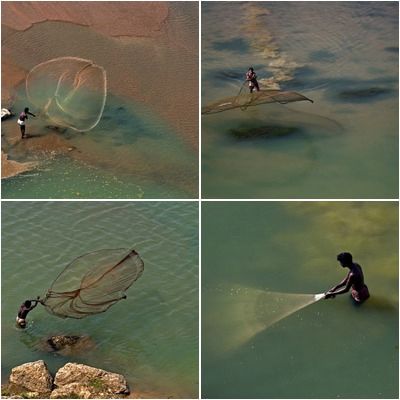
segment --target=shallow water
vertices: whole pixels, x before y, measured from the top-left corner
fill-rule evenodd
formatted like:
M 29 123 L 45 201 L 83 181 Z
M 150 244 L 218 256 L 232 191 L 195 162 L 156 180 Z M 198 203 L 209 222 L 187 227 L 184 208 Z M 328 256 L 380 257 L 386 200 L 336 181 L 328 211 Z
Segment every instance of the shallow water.
M 69 23 L 49 21 L 36 24 L 27 30 L 19 32 L 3 26 L 2 44 L 16 65 L 28 71 L 38 64 L 54 58 L 70 56 L 88 59 L 105 69 L 107 76 L 107 97 L 104 113 L 97 126 L 89 132 L 82 134 L 69 130 L 59 134 L 80 152 L 79 157 L 68 155 L 75 162 L 79 158 L 82 175 L 91 175 L 94 168 L 99 179 L 90 182 L 91 191 L 101 198 L 163 197 L 188 198 L 196 196 L 198 187 L 198 114 L 197 69 L 198 3 L 181 4 L 172 2 L 161 33 L 156 37 L 108 37 L 86 27 Z M 59 176 L 63 173 L 71 173 L 75 168 L 73 161 L 67 168 L 64 160 L 53 156 L 50 165 L 48 161 L 49 155 L 31 151 L 28 145 L 22 145 L 28 148 L 18 154 L 18 160 L 34 158 L 46 165 L 46 173 L 38 172 L 38 179 L 18 177 L 4 183 L 3 198 L 37 197 L 42 198 L 60 198 L 65 187 L 60 187 Z M 14 139 L 19 137 L 16 119 L 3 123 L 3 130 L 7 137 L 13 137 L 13 145 L 9 149 L 6 141 L 2 143 L 13 159 L 17 159 L 15 152 L 20 143 Z M 52 123 L 41 114 L 37 119 L 29 118 L 26 131 L 34 137 L 47 135 L 45 126 Z M 24 84 L 14 92 L 13 110 L 17 113 L 27 105 L 35 112 L 35 106 L 27 103 Z M 76 96 L 76 101 L 83 100 L 82 109 L 98 109 L 98 101 L 92 96 Z M 74 186 L 79 186 L 76 192 L 82 193 L 86 191 L 86 180 L 78 180 Z M 175 76 L 185 73 L 185 86 L 176 84 Z M 34 93 L 48 94 L 47 88 L 36 88 Z M 102 184 L 111 178 L 115 181 L 112 187 Z M 85 104 L 88 98 L 93 98 L 94 104 Z M 52 80 L 49 76 L 48 85 L 53 88 Z
M 11 158 L 20 161 L 39 161 L 39 167 L 24 174 L 2 181 L 3 198 L 181 198 L 190 197 L 194 182 L 195 170 L 193 154 L 168 125 L 143 106 L 128 99 L 124 100 L 109 94 L 103 115 L 98 125 L 88 133 L 75 132 L 70 129 L 57 133 L 47 127 L 53 125 L 51 120 L 30 118 L 27 125 L 27 132 L 31 137 L 23 141 L 19 140 L 18 127 L 14 120 L 4 121 L 3 126 L 6 135 L 3 141 L 3 148 Z M 60 154 L 59 147 L 46 143 L 50 132 L 58 136 L 61 143 L 75 150 L 66 155 Z M 16 102 L 16 109 L 22 109 L 25 103 L 24 87 L 21 87 Z M 39 151 L 35 150 L 36 140 L 42 140 L 43 144 Z
M 206 203 L 202 206 L 202 398 L 398 398 L 398 203 L 297 203 Z M 259 298 L 268 299 L 270 292 L 308 294 L 325 292 L 344 278 L 345 272 L 336 261 L 336 255 L 342 251 L 350 251 L 363 268 L 366 283 L 371 291 L 371 298 L 360 307 L 355 307 L 347 294 L 312 304 L 264 329 L 271 317 L 267 309 L 260 309 Z M 305 296 L 299 296 L 299 304 Z
M 202 117 L 202 190 L 205 197 L 268 198 L 296 197 L 303 198 L 381 198 L 398 197 L 398 8 L 395 2 L 276 2 L 232 3 L 202 2 L 202 105 L 238 94 L 246 71 L 251 64 L 255 69 L 263 88 L 297 91 L 314 100 L 314 104 L 306 102 L 287 105 L 262 105 L 242 111 L 238 109 Z M 295 132 L 291 134 L 251 136 L 251 132 L 271 130 Z M 248 140 L 237 140 L 232 129 L 240 129 L 250 133 Z
M 7 378 L 11 368 L 22 363 L 40 359 L 46 362 L 53 373 L 67 362 L 80 362 L 124 374 L 129 382 L 133 393 L 156 393 L 158 397 L 179 397 L 192 398 L 198 396 L 198 204 L 178 202 L 159 203 L 155 202 L 138 203 L 58 202 L 12 202 L 2 204 L 2 379 Z M 144 273 L 127 292 L 127 299 L 116 304 L 103 314 L 88 317 L 82 320 L 62 319 L 50 315 L 40 306 L 29 315 L 29 326 L 24 332 L 15 328 L 15 315 L 25 296 L 34 298 L 38 295 L 43 295 L 65 265 L 81 254 L 100 249 L 134 247 L 144 261 L 145 267 Z M 40 341 L 52 334 L 90 335 L 97 346 L 89 352 L 67 356 L 44 352 L 40 347 Z

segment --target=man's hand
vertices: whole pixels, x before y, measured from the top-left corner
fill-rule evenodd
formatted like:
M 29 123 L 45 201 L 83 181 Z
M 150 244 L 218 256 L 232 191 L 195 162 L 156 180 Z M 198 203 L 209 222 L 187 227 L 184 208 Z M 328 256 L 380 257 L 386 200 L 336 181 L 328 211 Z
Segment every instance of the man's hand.
M 325 299 L 331 298 L 335 298 L 335 294 L 330 291 L 329 291 L 325 293 Z

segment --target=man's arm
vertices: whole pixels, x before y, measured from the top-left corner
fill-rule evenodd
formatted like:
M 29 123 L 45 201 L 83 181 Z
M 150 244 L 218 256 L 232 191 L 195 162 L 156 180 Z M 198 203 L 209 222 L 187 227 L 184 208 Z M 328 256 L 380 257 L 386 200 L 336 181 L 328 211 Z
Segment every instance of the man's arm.
M 26 113 L 30 115 L 32 115 L 30 116 L 36 117 L 36 115 L 30 112 Z
M 341 282 L 329 290 L 328 292 L 334 292 L 341 287 L 345 286 L 346 285 L 349 278 L 348 274 Z
M 325 297 L 327 298 L 332 297 L 336 297 L 334 296 L 339 295 L 348 292 L 350 289 L 351 288 L 353 279 L 352 280 L 352 275 L 350 275 L 347 280 L 345 287 L 339 290 L 335 291 L 329 291 L 326 295 Z

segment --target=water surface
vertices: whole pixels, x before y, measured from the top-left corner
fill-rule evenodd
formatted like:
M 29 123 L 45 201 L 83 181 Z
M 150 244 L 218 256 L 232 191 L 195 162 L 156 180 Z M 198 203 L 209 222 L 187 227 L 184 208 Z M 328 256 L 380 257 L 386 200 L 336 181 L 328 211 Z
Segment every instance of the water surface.
M 236 2 L 230 3 L 204 2 L 202 6 L 202 105 L 238 94 L 248 67 L 254 66 L 262 88 L 297 91 L 314 100 L 314 104 L 306 102 L 287 105 L 262 105 L 242 111 L 238 109 L 202 117 L 202 190 L 205 197 L 264 198 L 397 198 L 398 188 L 398 4 L 393 2 Z M 238 129 L 249 132 L 248 140 L 238 140 L 234 132 Z M 251 132 L 268 132 L 257 136 Z
M 153 397 L 197 397 L 198 359 L 198 204 L 179 202 L 114 203 L 82 202 L 12 202 L 2 204 L 2 380 L 7 379 L 11 368 L 22 363 L 42 359 L 47 363 L 52 373 L 67 362 L 79 362 L 124 374 L 134 394 L 152 393 Z M 29 325 L 25 331 L 15 328 L 15 315 L 25 297 L 34 298 L 38 295 L 43 296 L 51 283 L 66 265 L 79 255 L 100 249 L 134 247 L 144 261 L 145 268 L 142 276 L 127 292 L 127 300 L 119 302 L 104 313 L 79 320 L 57 318 L 49 314 L 40 306 L 29 315 Z M 89 352 L 67 356 L 42 351 L 40 341 L 52 334 L 88 335 L 95 341 L 96 347 Z
M 398 398 L 398 203 L 297 203 L 234 203 L 203 203 L 202 214 L 202 398 Z M 261 305 L 259 299 L 269 300 L 266 292 L 299 294 L 299 306 L 304 302 L 304 295 L 324 292 L 342 280 L 346 273 L 336 261 L 336 254 L 349 250 L 362 268 L 372 297 L 360 307 L 356 307 L 346 293 L 331 300 L 320 300 L 264 329 L 259 324 L 265 316 L 264 327 L 272 317 L 267 304 Z M 255 322 L 255 312 L 259 318 Z
M 185 4 L 172 2 L 168 4 L 169 13 L 160 32 L 154 37 L 141 36 L 135 37 L 112 37 L 104 35 L 88 27 L 60 21 L 47 21 L 38 23 L 24 31 L 17 31 L 2 25 L 2 45 L 9 58 L 9 62 L 27 72 L 40 63 L 60 57 L 77 57 L 90 60 L 105 69 L 107 77 L 107 97 L 103 115 L 96 127 L 89 132 L 81 134 L 72 130 L 49 131 L 47 125 L 56 125 L 47 119 L 43 112 L 36 119 L 30 118 L 27 125 L 27 133 L 32 136 L 22 144 L 16 118 L 4 122 L 2 148 L 13 159 L 21 162 L 31 160 L 39 161 L 39 168 L 32 173 L 27 173 L 3 182 L 3 198 L 66 198 L 92 197 L 97 198 L 190 198 L 196 197 L 198 186 L 198 73 L 197 69 L 198 39 L 198 5 L 194 2 Z M 28 105 L 34 113 L 39 111 L 35 105 L 28 103 L 23 82 L 20 87 L 15 88 L 12 104 L 4 105 L 12 108 L 16 114 Z M 98 103 L 93 95 L 93 104 L 86 104 L 88 96 L 75 96 L 73 109 L 97 109 Z M 36 95 L 47 94 L 49 87 L 54 87 L 54 78 L 44 79 L 43 75 L 35 89 Z M 72 147 L 75 151 L 65 152 L 53 144 L 55 135 L 58 144 Z M 78 169 L 76 180 L 60 181 L 60 175 L 73 176 Z M 185 85 L 177 85 L 176 77 L 185 73 Z M 40 140 L 43 147 L 38 151 L 35 143 Z

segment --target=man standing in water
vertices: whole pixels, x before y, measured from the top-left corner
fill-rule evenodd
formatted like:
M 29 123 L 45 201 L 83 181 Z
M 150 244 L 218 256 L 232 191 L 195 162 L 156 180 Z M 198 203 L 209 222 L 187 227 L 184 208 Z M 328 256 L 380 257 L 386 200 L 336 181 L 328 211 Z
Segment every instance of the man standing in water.
M 258 80 L 257 82 L 257 76 L 255 72 L 254 71 L 253 67 L 250 67 L 247 72 L 246 75 L 246 81 L 250 82 L 249 83 L 249 87 L 250 91 L 251 94 L 254 90 L 254 87 L 257 91 L 261 90 L 259 88 Z
M 344 280 L 334 287 L 325 293 L 325 298 L 334 298 L 335 295 L 342 294 L 348 292 L 351 288 L 351 296 L 354 301 L 358 304 L 362 303 L 370 297 L 368 289 L 364 282 L 364 278 L 362 270 L 360 265 L 353 262 L 352 255 L 347 252 L 343 252 L 338 255 L 337 259 L 343 268 L 348 268 L 350 270 Z M 339 288 L 343 288 L 339 290 Z
M 32 306 L 32 302 L 31 300 L 27 300 L 23 303 L 22 304 L 18 312 L 16 319 L 17 324 L 20 328 L 24 329 L 26 326 L 26 318 L 28 314 L 31 310 L 35 308 L 40 301 L 40 296 L 38 296 L 36 300 L 33 300 L 34 304 Z
M 21 137 L 23 140 L 26 136 L 25 135 L 25 126 L 26 122 L 24 122 L 28 119 L 28 115 L 30 115 L 34 117 L 36 117 L 37 116 L 30 112 L 28 107 L 26 107 L 23 112 L 19 115 L 19 118 L 17 122 L 20 127 L 21 133 Z

